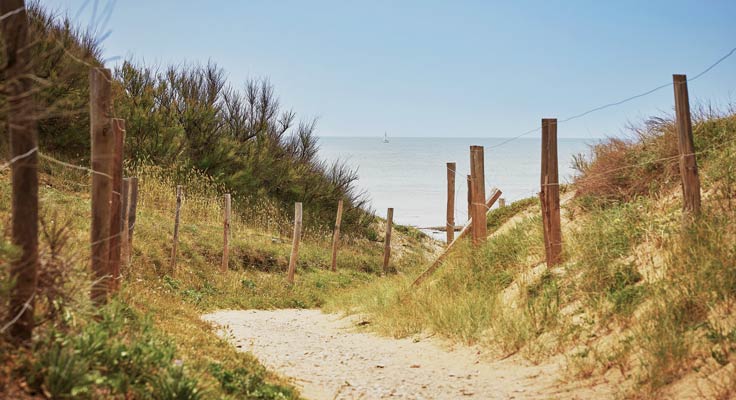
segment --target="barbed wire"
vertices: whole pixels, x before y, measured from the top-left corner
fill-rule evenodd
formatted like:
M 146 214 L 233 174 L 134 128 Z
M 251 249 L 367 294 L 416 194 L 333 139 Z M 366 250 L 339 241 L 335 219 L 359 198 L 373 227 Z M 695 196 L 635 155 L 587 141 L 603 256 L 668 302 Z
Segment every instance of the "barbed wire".
M 21 7 L 15 9 L 4 14 L 0 16 L 0 22 L 12 16 L 23 12 L 26 10 L 25 6 L 21 6 Z
M 16 156 L 12 158 L 7 162 L 1 165 L 0 166 L 0 171 L 4 170 L 8 168 L 13 164 L 18 161 L 30 156 L 31 155 L 37 152 L 38 152 L 38 145 L 25 153 Z
M 669 83 L 663 84 L 638 94 L 628 97 L 622 100 L 613 102 L 600 106 L 596 107 L 558 121 L 558 124 L 569 122 L 573 120 L 578 119 L 595 112 L 620 105 L 651 94 L 673 85 L 670 81 Z M 736 46 L 728 52 L 695 76 L 686 80 L 688 83 L 696 80 L 708 73 L 721 63 L 736 53 Z M 534 128 L 507 139 L 498 144 L 486 148 L 491 149 L 500 147 L 533 133 L 541 130 L 541 127 Z
M 25 302 L 16 316 L 5 324 L 0 330 L 0 334 L 4 333 L 6 330 L 16 323 L 25 312 L 26 310 L 30 309 L 30 304 L 33 300 L 35 296 L 36 293 L 33 293 L 26 302 Z
M 40 152 L 39 151 L 39 156 L 44 159 L 52 162 L 66 167 L 75 169 L 102 176 L 109 179 L 114 179 L 111 175 L 103 172 L 94 170 L 90 168 L 73 164 L 63 161 L 57 159 Z

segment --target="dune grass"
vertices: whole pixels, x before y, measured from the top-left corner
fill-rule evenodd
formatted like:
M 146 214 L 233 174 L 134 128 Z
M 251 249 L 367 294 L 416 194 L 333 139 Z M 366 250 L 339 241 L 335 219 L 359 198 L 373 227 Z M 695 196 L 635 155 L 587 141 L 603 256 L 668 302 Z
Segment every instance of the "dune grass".
M 563 265 L 549 269 L 545 264 L 538 200 L 530 198 L 490 212 L 488 219 L 490 238 L 478 249 L 465 242 L 454 249 L 439 270 L 419 287 L 411 287 L 411 278 L 397 277 L 340 292 L 326 304 L 326 309 L 363 314 L 371 330 L 398 337 L 432 334 L 506 355 L 518 352 L 536 363 L 555 353 L 565 355 L 572 380 L 602 374 L 619 383 L 618 390 L 622 397 L 657 398 L 692 390 L 691 379 L 698 380 L 696 395 L 725 399 L 736 393 L 736 379 L 727 379 L 736 361 L 736 321 L 733 312 L 736 302 L 736 211 L 734 204 L 736 189 L 736 113 L 696 112 L 694 131 L 703 191 L 703 214 L 688 220 L 682 214 L 672 120 L 657 117 L 635 130 L 631 140 L 612 139 L 594 147 L 591 158 L 577 157 L 575 161 L 581 175 L 569 190 L 575 190 L 575 198 L 563 205 Z
M 291 239 L 281 234 L 290 217 L 279 214 L 276 208 L 265 205 L 260 209 L 238 209 L 232 214 L 229 270 L 220 272 L 222 252 L 222 188 L 201 174 L 191 172 L 183 182 L 154 167 L 143 167 L 127 172 L 139 177 L 139 199 L 131 264 L 123 268 L 122 289 L 104 310 L 94 309 L 88 300 L 89 278 L 87 263 L 90 207 L 87 175 L 42 162 L 41 212 L 44 230 L 42 237 L 42 275 L 65 271 L 55 275 L 56 295 L 38 303 L 38 318 L 46 320 L 39 326 L 32 350 L 19 353 L 0 340 L 3 350 L 0 362 L 8 377 L 0 379 L 0 394 L 23 383 L 29 392 L 44 393 L 60 398 L 148 398 L 207 399 L 212 398 L 291 399 L 300 397 L 287 381 L 264 369 L 253 356 L 239 351 L 216 334 L 215 328 L 200 319 L 201 314 L 219 309 L 317 308 L 334 294 L 379 278 L 383 245 L 379 227 L 374 228 L 375 241 L 360 237 L 343 237 L 336 274 L 329 271 L 331 232 L 307 231 L 301 244 L 295 284 L 288 284 L 285 279 Z M 408 228 L 400 228 L 394 237 L 397 243 L 391 265 L 400 272 L 408 265 L 422 264 L 427 251 L 432 248 L 429 239 Z M 177 268 L 171 269 L 170 260 L 176 183 L 185 186 L 185 200 L 182 207 Z M 9 176 L 2 175 L 0 218 L 9 222 Z M 0 269 L 0 293 L 6 292 L 9 285 L 5 261 Z M 2 237 L 2 260 L 9 260 L 14 251 Z

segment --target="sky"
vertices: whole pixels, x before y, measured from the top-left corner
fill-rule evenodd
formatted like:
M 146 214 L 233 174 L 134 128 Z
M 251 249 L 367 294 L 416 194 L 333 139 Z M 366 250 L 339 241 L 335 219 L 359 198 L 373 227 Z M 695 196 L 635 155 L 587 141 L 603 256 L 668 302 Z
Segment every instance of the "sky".
M 564 118 L 641 93 L 672 81 L 672 74 L 683 73 L 693 77 L 736 47 L 736 0 L 661 1 L 481 1 L 385 0 L 357 1 L 247 0 L 237 1 L 139 0 L 40 0 L 48 8 L 98 32 L 110 68 L 126 59 L 149 65 L 215 62 L 225 70 L 231 84 L 240 88 L 248 78 L 269 78 L 282 104 L 304 119 L 318 118 L 318 134 L 325 136 L 371 136 L 436 137 L 513 137 L 539 126 L 542 117 Z M 670 86 L 650 95 L 559 125 L 559 137 L 593 138 L 624 135 L 626 124 L 640 122 L 648 116 L 673 113 L 673 94 Z M 712 104 L 723 107 L 736 102 L 736 53 L 689 85 L 691 104 Z

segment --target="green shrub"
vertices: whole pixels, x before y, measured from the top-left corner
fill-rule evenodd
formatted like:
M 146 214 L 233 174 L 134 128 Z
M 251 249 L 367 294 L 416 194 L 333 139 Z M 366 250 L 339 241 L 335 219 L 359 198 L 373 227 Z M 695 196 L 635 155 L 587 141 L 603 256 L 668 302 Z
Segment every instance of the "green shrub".
M 126 305 L 114 301 L 100 310 L 99 318 L 89 320 L 81 327 L 68 330 L 52 330 L 35 343 L 34 352 L 38 356 L 28 360 L 28 380 L 31 386 L 53 398 L 78 398 L 97 397 L 99 393 L 143 397 L 153 389 L 156 394 L 168 399 L 196 399 L 201 390 L 197 388 L 197 380 L 186 375 L 183 370 L 173 368 L 175 349 L 173 344 L 155 332 L 150 321 L 141 317 Z
M 203 391 L 199 388 L 196 380 L 186 375 L 185 370 L 183 366 L 170 366 L 150 380 L 152 398 L 156 400 L 198 400 L 203 398 Z
M 246 398 L 256 400 L 271 400 L 290 399 L 294 397 L 294 393 L 290 389 L 268 384 L 264 382 L 262 373 L 254 373 L 250 372 L 244 368 L 239 368 L 229 369 L 218 363 L 211 363 L 208 368 L 209 373 L 213 375 L 217 380 L 225 393 L 236 396 L 239 398 Z

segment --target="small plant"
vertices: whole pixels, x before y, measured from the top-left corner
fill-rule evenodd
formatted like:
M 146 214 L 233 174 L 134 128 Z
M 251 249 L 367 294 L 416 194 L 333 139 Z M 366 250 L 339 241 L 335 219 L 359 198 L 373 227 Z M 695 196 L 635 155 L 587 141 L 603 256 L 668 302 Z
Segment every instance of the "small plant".
M 32 363 L 28 377 L 29 383 L 49 398 L 68 399 L 86 397 L 90 394 L 90 387 L 94 382 L 90 369 L 90 364 L 88 359 L 78 353 L 72 348 L 64 346 L 57 341 L 43 351 L 39 351 L 40 357 Z
M 208 368 L 209 373 L 215 377 L 225 392 L 229 394 L 256 400 L 275 400 L 290 399 L 294 397 L 294 393 L 289 389 L 267 384 L 263 379 L 262 373 L 254 373 L 250 372 L 244 368 L 239 368 L 229 369 L 219 363 L 211 363 Z
M 256 283 L 252 280 L 246 278 L 242 278 L 244 279 L 241 279 L 241 284 L 243 288 L 250 290 L 255 290 L 256 288 Z
M 158 375 L 154 378 L 150 380 L 152 398 L 156 400 L 198 400 L 203 398 L 203 391 L 199 388 L 196 380 L 188 376 L 185 372 L 184 365 L 179 366 L 171 366 Z

